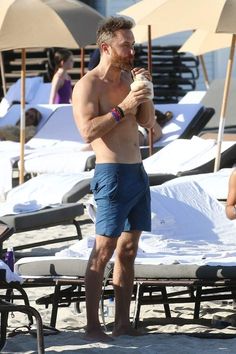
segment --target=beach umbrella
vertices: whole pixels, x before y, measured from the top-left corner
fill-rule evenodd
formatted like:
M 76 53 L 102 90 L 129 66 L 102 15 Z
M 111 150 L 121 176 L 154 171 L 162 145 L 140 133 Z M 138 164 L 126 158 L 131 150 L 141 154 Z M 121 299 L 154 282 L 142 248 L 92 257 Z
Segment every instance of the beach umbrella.
M 230 34 L 210 32 L 206 30 L 202 29 L 197 29 L 184 43 L 179 50 L 179 52 L 189 52 L 197 56 L 198 55 L 207 53 L 216 50 L 224 48 L 230 47 L 232 35 Z
M 179 50 L 179 52 L 189 52 L 194 55 L 199 57 L 203 69 L 204 77 L 205 78 L 207 77 L 207 73 L 204 60 L 202 63 L 203 54 L 216 50 L 224 48 L 230 47 L 231 43 L 231 35 L 222 33 L 215 33 L 202 29 L 197 29 L 184 43 Z M 208 86 L 209 79 L 205 85 Z
M 143 27 L 139 25 L 151 26 L 151 35 L 152 39 L 158 38 L 164 36 L 178 32 L 193 30 L 199 28 L 205 28 L 209 30 L 209 16 L 212 19 L 218 18 L 219 14 L 222 10 L 227 0 L 143 0 L 119 12 L 119 14 L 130 17 L 134 20 L 136 25 L 133 30 L 135 36 L 135 40 L 140 43 L 147 41 L 147 30 Z
M 1 0 L 0 25 L 0 51 L 18 49 L 22 49 L 21 92 L 21 131 L 20 144 L 21 148 L 20 155 L 20 184 L 24 179 L 24 155 L 25 133 L 25 70 L 26 48 L 53 47 L 84 48 L 86 45 L 95 43 L 96 39 L 96 31 L 98 24 L 104 17 L 93 9 L 82 2 L 74 0 Z
M 195 28 L 209 28 L 209 12 L 214 18 L 222 9 L 226 0 L 143 0 L 119 12 L 119 14 L 133 19 L 136 25 L 133 30 L 136 42 L 140 43 L 148 41 L 148 58 L 149 66 L 151 66 L 151 40 L 164 36 L 178 32 L 197 29 Z M 150 155 L 152 152 L 153 143 L 152 138 L 152 134 L 149 134 L 149 141 Z M 201 56 L 200 60 L 203 67 L 203 73 L 206 74 L 204 60 Z M 205 76 L 205 80 L 208 87 L 208 78 Z
M 121 13 L 134 19 L 137 25 L 152 25 L 153 36 L 156 38 L 177 32 L 179 32 L 201 28 L 215 31 L 215 24 L 225 5 L 230 0 L 142 0 L 119 13 Z M 137 28 L 137 36 L 139 32 Z
M 136 24 L 148 25 L 152 26 L 156 24 L 159 28 L 158 33 L 163 35 L 165 28 L 166 30 L 165 34 L 176 32 L 191 29 L 204 29 L 210 32 L 217 33 L 226 33 L 231 34 L 230 52 L 228 61 L 220 116 L 219 127 L 217 142 L 217 150 L 214 171 L 219 170 L 220 162 L 221 148 L 223 137 L 225 121 L 225 115 L 230 84 L 234 55 L 236 32 L 236 23 L 235 19 L 236 13 L 236 0 L 142 0 L 137 5 L 141 6 L 143 2 L 144 6 L 140 7 L 136 15 Z M 127 15 L 134 18 L 134 9 Z
M 223 139 L 226 116 L 227 105 L 228 99 L 234 58 L 236 34 L 236 25 L 235 21 L 236 11 L 236 0 L 226 0 L 225 5 L 222 10 L 214 20 L 209 19 L 209 30 L 197 30 L 181 48 L 181 50 L 191 51 L 193 53 L 200 53 L 202 54 L 210 51 L 228 47 L 230 47 L 229 55 L 226 72 L 221 108 L 219 121 L 219 125 L 217 141 L 217 149 L 214 167 L 215 172 L 220 169 L 221 149 Z

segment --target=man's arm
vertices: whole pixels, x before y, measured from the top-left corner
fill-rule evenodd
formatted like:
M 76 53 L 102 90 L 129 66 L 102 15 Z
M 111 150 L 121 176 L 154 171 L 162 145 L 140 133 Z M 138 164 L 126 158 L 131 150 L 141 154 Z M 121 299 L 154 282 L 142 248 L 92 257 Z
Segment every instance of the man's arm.
M 156 122 L 155 115 L 155 110 L 152 99 L 147 101 L 148 102 L 143 103 L 139 106 L 136 118 L 139 125 L 146 128 L 153 128 Z
M 156 118 L 155 121 L 154 125 L 152 129 L 153 135 L 153 142 L 155 142 L 159 140 L 163 135 L 161 126 L 157 123 Z
M 232 220 L 235 219 L 236 219 L 236 170 L 234 170 L 230 177 L 229 182 L 229 187 L 227 199 L 226 208 L 226 214 L 228 218 Z
M 93 81 L 89 80 L 84 77 L 75 85 L 72 96 L 73 113 L 75 118 L 76 123 L 79 129 L 82 136 L 86 143 L 90 143 L 96 139 L 106 134 L 115 127 L 117 123 L 114 118 L 111 112 L 103 115 L 99 115 L 98 102 L 98 95 L 96 91 L 96 84 L 94 85 Z

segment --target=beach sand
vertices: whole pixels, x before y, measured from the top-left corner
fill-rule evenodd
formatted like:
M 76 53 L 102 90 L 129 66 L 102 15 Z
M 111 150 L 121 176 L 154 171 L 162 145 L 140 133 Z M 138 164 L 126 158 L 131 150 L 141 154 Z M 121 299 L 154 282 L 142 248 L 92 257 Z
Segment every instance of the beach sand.
M 86 322 L 85 317 L 85 304 L 81 303 L 81 313 L 77 312 L 73 304 L 68 307 L 59 308 L 57 320 L 57 329 L 61 332 L 45 336 L 45 353 L 66 353 L 70 354 L 79 353 L 83 354 L 92 353 L 116 354 L 120 353 L 171 354 L 201 354 L 205 353 L 220 354 L 234 353 L 236 349 L 236 327 L 230 326 L 223 329 L 212 327 L 212 319 L 214 314 L 235 318 L 233 304 L 229 302 L 218 302 L 205 302 L 201 304 L 200 320 L 193 320 L 193 304 L 171 304 L 172 319 L 165 319 L 163 305 L 149 305 L 141 307 L 141 311 L 139 328 L 145 335 L 139 337 L 121 336 L 108 343 L 89 342 L 83 339 Z M 64 225 L 45 229 L 13 235 L 8 243 L 14 246 L 48 239 L 74 235 L 76 230 L 73 225 L 68 226 Z M 26 354 L 37 353 L 36 338 L 29 333 L 19 334 L 8 338 L 2 353 L 22 353 Z M 49 325 L 51 306 L 47 310 L 44 306 L 35 304 L 35 299 L 52 292 L 53 288 L 31 288 L 26 290 L 30 300 L 30 304 L 39 310 L 45 325 Z M 58 243 L 27 250 L 23 255 L 52 255 L 56 252 L 69 246 L 75 241 Z M 27 317 L 20 313 L 14 313 L 14 316 L 9 315 L 9 333 L 18 326 L 20 331 L 27 331 L 27 328 L 21 327 L 28 324 Z M 86 222 L 82 226 L 82 232 L 83 236 L 94 234 L 94 225 L 90 223 L 86 212 L 82 219 Z M 108 332 L 111 328 L 112 319 L 108 317 Z M 131 315 L 133 308 L 133 302 L 132 304 Z

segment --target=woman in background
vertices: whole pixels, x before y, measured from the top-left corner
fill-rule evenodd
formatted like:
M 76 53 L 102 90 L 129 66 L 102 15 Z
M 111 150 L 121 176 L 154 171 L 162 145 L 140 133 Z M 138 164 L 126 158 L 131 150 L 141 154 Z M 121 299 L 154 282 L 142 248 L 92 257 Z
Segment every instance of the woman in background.
M 73 60 L 73 55 L 71 51 L 66 49 L 58 49 L 55 53 L 54 58 L 55 68 L 55 72 L 52 80 L 52 84 L 49 102 L 51 104 L 63 104 L 61 103 L 67 104 L 71 103 L 72 89 L 71 78 L 67 71 L 72 69 L 74 61 Z

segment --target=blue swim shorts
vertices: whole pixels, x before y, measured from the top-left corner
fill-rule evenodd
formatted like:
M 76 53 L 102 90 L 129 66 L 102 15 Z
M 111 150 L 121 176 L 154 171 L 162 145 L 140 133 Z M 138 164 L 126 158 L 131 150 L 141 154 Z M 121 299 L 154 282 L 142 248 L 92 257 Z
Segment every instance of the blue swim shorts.
M 145 171 L 142 163 L 131 164 L 109 163 L 96 164 L 94 177 L 91 183 L 91 188 L 97 205 L 96 222 L 96 234 L 99 235 L 118 237 L 124 231 L 151 231 L 151 225 L 150 193 L 148 176 Z

